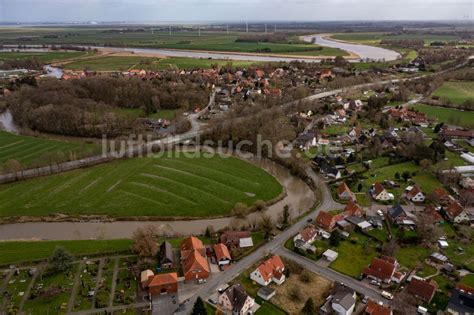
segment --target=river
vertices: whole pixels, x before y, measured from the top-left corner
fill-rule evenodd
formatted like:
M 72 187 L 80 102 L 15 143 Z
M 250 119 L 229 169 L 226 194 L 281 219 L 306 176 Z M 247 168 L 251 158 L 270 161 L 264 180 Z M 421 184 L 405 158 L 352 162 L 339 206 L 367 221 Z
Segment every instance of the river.
M 377 60 L 392 61 L 397 59 L 401 57 L 399 53 L 395 51 L 379 47 L 372 46 L 332 40 L 328 36 L 330 35 L 324 34 L 319 35 L 312 35 L 304 36 L 302 40 L 309 42 L 315 41 L 315 44 L 327 47 L 338 48 L 346 51 L 351 52 L 359 56 L 363 60 Z
M 52 240 L 106 239 L 130 238 L 137 228 L 149 225 L 155 226 L 157 230 L 170 235 L 187 235 L 203 233 L 207 226 L 211 226 L 216 230 L 231 226 L 245 224 L 244 220 L 228 217 L 223 218 L 209 219 L 166 221 L 125 221 L 103 222 L 33 222 L 8 224 L 0 225 L 0 240 L 29 240 L 33 239 Z M 264 159 L 253 159 L 248 162 L 256 164 L 275 176 L 286 191 L 286 196 L 281 200 L 268 207 L 264 212 L 274 219 L 278 219 L 285 205 L 289 205 L 292 217 L 295 218 L 307 211 L 313 206 L 316 200 L 314 192 L 300 179 L 290 174 L 288 170 L 275 162 Z M 257 221 L 263 213 L 254 212 L 247 217 L 249 221 Z

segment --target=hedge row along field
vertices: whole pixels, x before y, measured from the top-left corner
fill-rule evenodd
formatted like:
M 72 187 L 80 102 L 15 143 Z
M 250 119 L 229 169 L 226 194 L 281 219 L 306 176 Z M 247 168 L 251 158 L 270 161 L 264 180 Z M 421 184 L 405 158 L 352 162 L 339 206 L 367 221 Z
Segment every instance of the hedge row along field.
M 77 170 L 48 177 L 34 179 L 0 186 L 0 217 L 22 216 L 44 216 L 56 213 L 71 215 L 109 215 L 115 217 L 142 216 L 171 217 L 206 217 L 230 215 L 237 201 L 250 205 L 259 200 L 269 200 L 278 196 L 282 191 L 282 187 L 274 177 L 258 167 L 236 158 L 215 156 L 211 158 L 200 157 L 188 158 L 181 153 L 173 157 L 155 157 L 140 158 L 118 161 L 90 168 Z

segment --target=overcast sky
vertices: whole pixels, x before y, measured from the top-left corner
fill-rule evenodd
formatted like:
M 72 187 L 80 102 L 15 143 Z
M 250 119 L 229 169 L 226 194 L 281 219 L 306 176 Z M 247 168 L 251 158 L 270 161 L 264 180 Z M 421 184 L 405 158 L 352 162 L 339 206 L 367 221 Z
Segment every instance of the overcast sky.
M 267 20 L 298 21 L 369 20 L 451 20 L 472 19 L 474 15 L 474 0 L 109 0 L 0 0 L 0 22 L 71 21 L 127 21 L 131 22 L 174 21 L 223 21 L 227 20 L 238 21 L 262 21 Z

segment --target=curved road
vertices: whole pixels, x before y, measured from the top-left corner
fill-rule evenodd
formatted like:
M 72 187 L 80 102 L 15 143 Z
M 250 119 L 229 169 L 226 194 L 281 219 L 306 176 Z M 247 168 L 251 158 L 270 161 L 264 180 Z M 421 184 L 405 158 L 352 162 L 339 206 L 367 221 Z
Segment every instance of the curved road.
M 346 42 L 333 40 L 330 39 L 328 34 L 322 34 L 320 35 L 310 35 L 302 37 L 304 41 L 309 42 L 315 41 L 315 44 L 327 47 L 338 48 L 355 54 L 359 56 L 361 60 L 377 60 L 392 61 L 401 58 L 401 56 L 398 52 L 384 48 L 366 45 Z

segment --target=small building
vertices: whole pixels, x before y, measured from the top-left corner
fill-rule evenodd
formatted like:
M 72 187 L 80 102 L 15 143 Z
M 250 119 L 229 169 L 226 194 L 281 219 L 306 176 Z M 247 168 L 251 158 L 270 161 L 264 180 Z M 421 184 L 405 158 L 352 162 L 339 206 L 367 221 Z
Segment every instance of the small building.
M 275 255 L 260 264 L 250 275 L 251 280 L 252 280 L 263 286 L 267 286 L 269 284 L 273 282 L 279 285 L 283 283 L 286 279 L 284 274 L 285 268 L 283 262 L 279 256 Z
M 449 247 L 449 243 L 445 240 L 440 240 L 442 239 L 438 240 L 438 244 L 439 248 L 444 249 L 448 248 Z
M 160 267 L 162 269 L 167 269 L 174 268 L 175 266 L 175 262 L 173 250 L 172 246 L 169 242 L 165 241 L 160 245 L 159 257 Z
M 220 243 L 219 244 L 215 244 L 213 247 L 218 265 L 221 266 L 228 265 L 230 264 L 232 259 L 227 247 L 224 244 Z
M 142 271 L 140 277 L 140 281 L 142 289 L 147 289 L 148 287 L 149 278 L 154 276 L 154 274 L 152 270 L 148 269 Z
M 304 244 L 310 244 L 315 241 L 315 240 L 317 236 L 317 229 L 313 226 L 311 225 L 306 227 L 297 234 L 293 239 L 294 242 L 296 243 L 297 240 L 301 240 Z
M 411 201 L 416 203 L 420 203 L 425 201 L 425 196 L 421 190 L 418 186 L 412 186 L 414 187 L 409 186 L 405 191 L 406 195 L 406 198 Z
M 447 263 L 449 259 L 444 255 L 441 254 L 437 252 L 435 252 L 430 255 L 430 260 L 434 262 L 439 264 L 443 264 Z
M 371 192 L 372 198 L 378 201 L 390 201 L 394 199 L 394 195 L 390 193 L 388 193 L 386 189 L 383 187 L 381 183 L 377 182 L 372 186 Z
M 337 259 L 338 255 L 338 253 L 330 249 L 327 249 L 322 255 L 325 259 L 332 262 L 333 261 Z
M 276 293 L 276 290 L 266 286 L 262 287 L 258 290 L 257 295 L 261 298 L 267 301 L 271 299 Z
M 237 283 L 227 288 L 219 297 L 219 305 L 225 310 L 229 312 L 234 315 L 244 315 L 248 314 L 251 309 L 255 304 L 255 300 L 248 295 L 241 284 Z
M 344 200 L 355 200 L 355 196 L 354 194 L 349 188 L 345 182 L 341 182 L 338 187 L 337 190 L 338 198 Z
M 253 246 L 253 242 L 252 240 L 251 233 L 248 231 L 227 231 L 223 233 L 222 233 L 220 237 L 220 242 L 226 245 L 228 249 L 234 248 L 245 247 L 249 247 Z M 241 240 L 245 240 L 242 244 Z M 246 245 L 244 246 L 240 246 L 242 245 Z
M 177 272 L 167 273 L 150 276 L 148 284 L 148 291 L 151 296 L 163 295 L 176 293 L 178 290 L 178 281 Z
M 393 280 L 398 283 L 398 277 L 394 277 L 398 267 L 398 263 L 396 259 L 392 257 L 382 256 L 379 258 L 373 258 L 373 259 L 369 267 L 365 267 L 363 270 L 363 274 L 369 278 L 373 279 L 380 282 L 389 283 Z
M 408 292 L 421 300 L 426 303 L 429 304 L 434 296 L 438 288 L 437 283 L 433 280 L 423 280 L 412 278 L 408 285 L 407 290 Z

